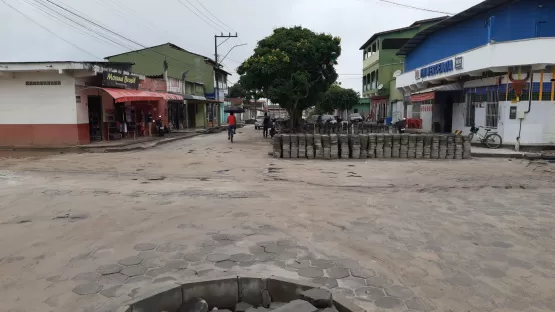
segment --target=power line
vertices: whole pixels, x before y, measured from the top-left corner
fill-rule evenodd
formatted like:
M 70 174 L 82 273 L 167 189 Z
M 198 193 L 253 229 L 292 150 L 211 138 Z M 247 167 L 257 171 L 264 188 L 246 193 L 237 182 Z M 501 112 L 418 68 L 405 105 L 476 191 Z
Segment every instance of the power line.
M 400 3 L 388 0 L 376 0 L 378 1 L 407 8 L 409 8 L 422 11 L 430 12 L 434 13 L 438 13 L 453 16 L 451 15 L 456 15 L 453 13 L 451 13 L 440 11 L 429 9 L 413 6 Z
M 237 32 L 234 29 L 226 24 L 217 17 L 200 2 L 202 1 L 196 0 L 195 1 L 200 4 L 202 8 L 203 8 L 222 25 L 224 26 L 224 29 L 227 28 L 233 32 Z
M 221 32 L 222 30 L 223 29 L 219 28 L 217 24 L 216 23 L 216 27 L 207 20 L 194 11 L 183 2 L 181 1 L 183 0 L 179 0 L 177 1 L 185 7 L 208 25 L 218 32 Z M 202 14 L 198 9 L 187 0 L 186 0 L 187 2 L 188 3 L 195 8 L 195 10 Z M 213 21 L 212 23 L 214 23 Z
M 0 0 L 2 2 L 7 6 L 35 24 L 60 39 L 81 51 L 85 53 L 98 59 L 102 60 L 103 58 L 96 56 L 67 40 L 60 36 L 41 24 L 36 21 L 8 3 L 4 0 Z

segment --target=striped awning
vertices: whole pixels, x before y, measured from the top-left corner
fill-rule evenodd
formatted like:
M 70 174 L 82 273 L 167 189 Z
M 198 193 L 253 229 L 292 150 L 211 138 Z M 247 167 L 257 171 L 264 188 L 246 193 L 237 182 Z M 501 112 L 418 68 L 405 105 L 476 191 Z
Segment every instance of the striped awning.
M 160 92 L 156 92 L 136 90 L 123 89 L 109 88 L 101 88 L 109 94 L 114 98 L 116 103 L 128 102 L 135 101 L 146 101 L 169 100 L 183 100 L 183 96 L 174 94 Z

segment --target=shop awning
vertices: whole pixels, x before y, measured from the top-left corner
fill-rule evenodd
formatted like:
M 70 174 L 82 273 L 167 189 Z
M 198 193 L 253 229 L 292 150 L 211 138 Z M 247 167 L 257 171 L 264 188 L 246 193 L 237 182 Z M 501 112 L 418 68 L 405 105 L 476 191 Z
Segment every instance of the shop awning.
M 155 101 L 163 99 L 166 100 L 183 100 L 183 96 L 173 94 L 158 92 L 145 91 L 124 89 L 108 88 L 101 88 L 109 94 L 114 98 L 116 103 L 128 102 L 133 101 Z
M 433 91 L 431 92 L 416 94 L 411 96 L 411 102 L 419 102 L 424 101 L 431 100 L 435 98 L 435 92 Z

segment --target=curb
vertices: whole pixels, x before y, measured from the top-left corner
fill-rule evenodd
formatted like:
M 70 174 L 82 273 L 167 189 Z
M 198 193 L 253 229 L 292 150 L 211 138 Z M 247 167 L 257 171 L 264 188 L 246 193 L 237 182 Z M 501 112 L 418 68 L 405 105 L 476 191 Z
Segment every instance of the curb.
M 113 153 L 133 151 L 141 150 L 145 150 L 156 147 L 156 146 L 194 137 L 200 135 L 200 133 L 193 133 L 195 134 L 181 136 L 172 138 L 169 138 L 157 141 L 142 144 L 135 146 L 122 147 L 106 148 L 82 148 L 83 152 L 96 153 Z
M 535 160 L 542 159 L 542 154 L 540 153 L 510 153 L 508 154 L 494 153 L 472 152 L 471 151 L 471 155 L 472 157 L 483 158 L 495 158 L 516 159 L 524 159 Z

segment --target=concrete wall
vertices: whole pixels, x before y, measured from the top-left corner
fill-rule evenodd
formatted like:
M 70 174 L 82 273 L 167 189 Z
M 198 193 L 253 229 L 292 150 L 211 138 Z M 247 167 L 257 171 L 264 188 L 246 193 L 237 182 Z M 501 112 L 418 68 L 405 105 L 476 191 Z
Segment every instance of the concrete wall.
M 54 72 L 21 72 L 19 73 L 6 73 L 0 77 L 0 146 L 56 146 L 88 143 L 88 119 L 85 103 L 77 103 L 75 91 L 75 79 L 71 76 Z M 43 81 L 56 82 L 60 81 L 60 85 L 27 85 L 26 81 L 33 82 Z

